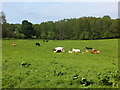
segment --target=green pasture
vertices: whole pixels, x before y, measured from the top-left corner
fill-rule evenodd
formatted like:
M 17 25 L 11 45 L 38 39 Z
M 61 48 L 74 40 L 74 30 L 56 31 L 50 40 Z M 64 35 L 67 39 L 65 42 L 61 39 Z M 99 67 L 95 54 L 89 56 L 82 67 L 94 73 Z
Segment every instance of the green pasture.
M 107 39 L 105 40 L 49 40 L 49 42 L 44 42 L 41 40 L 3 40 L 2 43 L 2 87 L 5 88 L 117 88 L 118 86 L 118 82 L 120 77 L 118 74 L 118 39 Z M 85 47 L 91 47 L 101 52 L 99 53 L 101 54 L 83 53 L 68 53 L 69 50 L 72 50 L 72 48 L 80 49 L 83 52 L 85 52 Z M 53 49 L 58 46 L 63 47 L 65 47 L 64 48 L 66 52 L 64 53 L 55 53 L 50 49 Z M 36 46 L 35 43 L 38 42 L 42 45 L 40 46 Z M 17 46 L 12 46 L 13 43 L 17 44 Z M 21 63 L 26 63 L 26 65 L 22 66 Z

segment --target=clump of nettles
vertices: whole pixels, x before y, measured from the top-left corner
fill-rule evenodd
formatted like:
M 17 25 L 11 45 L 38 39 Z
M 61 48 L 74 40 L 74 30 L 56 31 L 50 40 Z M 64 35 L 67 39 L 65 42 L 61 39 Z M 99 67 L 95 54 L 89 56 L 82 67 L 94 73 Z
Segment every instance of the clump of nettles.
M 84 86 L 88 86 L 94 83 L 92 79 L 91 80 L 87 80 L 89 79 L 83 77 L 82 79 L 81 77 L 80 84 Z
M 90 79 L 90 80 L 84 77 L 80 77 L 80 76 L 76 74 L 77 75 L 74 75 L 72 79 L 74 83 L 75 81 L 76 83 L 81 85 L 84 86 L 88 86 L 94 83 L 92 79 Z
M 109 73 L 105 74 L 107 73 L 103 74 L 98 74 L 99 83 L 103 85 L 111 86 L 114 87 L 118 87 L 118 81 L 120 81 L 120 74 L 119 76 L 118 71 L 113 72 L 109 71 Z

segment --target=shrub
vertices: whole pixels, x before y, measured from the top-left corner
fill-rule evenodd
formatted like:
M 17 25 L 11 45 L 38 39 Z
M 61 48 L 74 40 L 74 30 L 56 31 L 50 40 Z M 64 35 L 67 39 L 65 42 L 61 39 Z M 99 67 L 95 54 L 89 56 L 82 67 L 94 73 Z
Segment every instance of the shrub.
M 26 38 L 25 37 L 25 35 L 23 34 L 16 34 L 15 38 L 22 39 Z

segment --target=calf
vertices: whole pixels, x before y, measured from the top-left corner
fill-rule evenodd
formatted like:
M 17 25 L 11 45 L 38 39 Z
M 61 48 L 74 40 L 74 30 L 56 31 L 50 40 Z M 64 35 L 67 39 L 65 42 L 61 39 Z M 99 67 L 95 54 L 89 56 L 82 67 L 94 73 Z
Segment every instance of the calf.
M 94 49 L 92 51 L 88 51 L 95 54 L 99 54 L 101 52 L 99 51 L 98 51 Z
M 40 46 L 40 44 L 38 43 L 36 43 L 36 46 Z
M 18 44 L 12 44 L 12 46 L 16 46 Z
M 68 53 L 73 53 L 73 51 L 68 51 Z
M 79 54 L 80 50 L 78 49 L 72 49 L 72 52 L 78 52 Z
M 88 47 L 85 48 L 88 49 L 92 49 L 94 48 Z

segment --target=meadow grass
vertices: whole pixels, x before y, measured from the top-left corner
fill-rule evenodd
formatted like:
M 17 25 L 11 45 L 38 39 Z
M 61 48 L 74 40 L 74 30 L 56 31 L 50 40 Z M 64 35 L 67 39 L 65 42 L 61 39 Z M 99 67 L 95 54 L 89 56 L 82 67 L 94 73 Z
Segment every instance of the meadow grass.
M 2 87 L 5 88 L 117 88 L 118 86 L 118 72 L 117 74 L 118 68 L 118 39 L 108 39 L 104 40 L 49 40 L 49 42 L 44 42 L 41 40 L 3 40 L 2 43 L 2 73 Z M 85 52 L 85 47 L 89 46 L 87 47 L 92 47 L 95 49 L 100 51 L 100 54 L 84 53 L 67 53 L 67 51 L 71 50 L 73 48 L 77 48 L 81 50 L 83 52 Z M 64 48 L 66 52 L 64 53 L 55 53 L 50 49 L 53 49 L 59 46 L 64 47 Z M 20 66 L 22 62 L 24 62 L 28 64 L 29 65 L 24 66 Z M 40 47 L 35 45 L 36 42 L 38 42 L 42 45 Z M 12 45 L 14 43 L 18 45 L 14 47 Z M 82 81 L 84 77 L 86 81 Z

